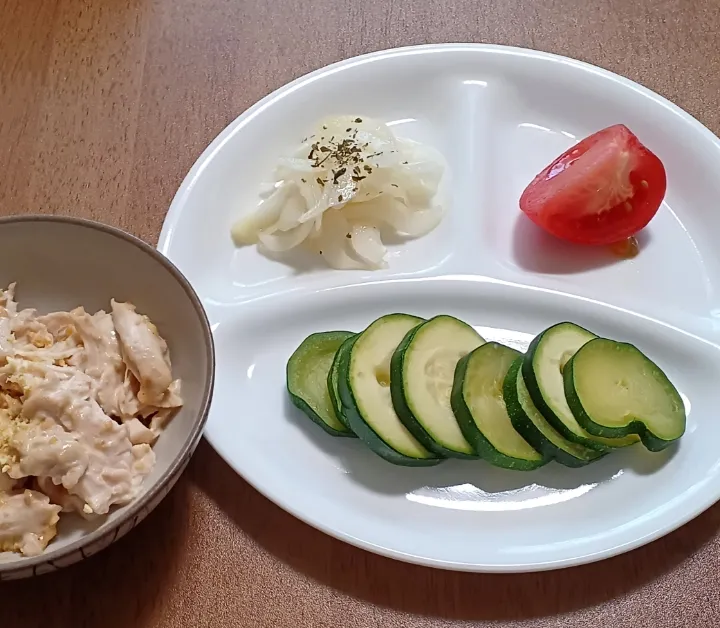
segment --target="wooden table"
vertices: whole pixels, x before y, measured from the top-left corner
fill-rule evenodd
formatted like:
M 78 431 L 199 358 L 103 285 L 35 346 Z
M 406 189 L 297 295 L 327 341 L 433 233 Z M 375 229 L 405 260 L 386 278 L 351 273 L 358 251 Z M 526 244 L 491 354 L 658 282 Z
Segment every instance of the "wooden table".
M 154 243 L 175 189 L 200 152 L 225 125 L 260 97 L 305 72 L 354 54 L 406 44 L 454 41 L 494 42 L 535 48 L 576 57 L 628 76 L 673 100 L 716 132 L 720 132 L 720 2 L 714 0 L 81 0 L 0 0 L 0 211 L 4 213 L 62 213 L 111 222 Z M 627 555 L 595 565 L 558 572 L 513 576 L 460 574 L 420 568 L 381 558 L 331 539 L 287 515 L 239 479 L 204 442 L 185 475 L 163 504 L 134 532 L 98 556 L 57 574 L 0 586 L 3 628 L 32 627 L 213 626 L 320 628 L 481 625 L 592 628 L 700 628 L 720 625 L 720 506 L 714 508 L 669 537 Z

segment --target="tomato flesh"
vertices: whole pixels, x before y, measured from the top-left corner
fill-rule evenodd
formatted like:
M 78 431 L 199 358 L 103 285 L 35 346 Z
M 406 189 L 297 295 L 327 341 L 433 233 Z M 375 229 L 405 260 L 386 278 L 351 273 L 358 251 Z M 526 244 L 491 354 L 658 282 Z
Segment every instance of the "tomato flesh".
M 631 237 L 647 225 L 657 212 L 665 195 L 666 187 L 666 172 L 660 159 L 643 145 L 625 125 L 614 125 L 585 138 L 556 159 L 534 178 L 520 197 L 520 209 L 535 223 L 558 238 L 582 244 L 602 245 L 616 243 Z

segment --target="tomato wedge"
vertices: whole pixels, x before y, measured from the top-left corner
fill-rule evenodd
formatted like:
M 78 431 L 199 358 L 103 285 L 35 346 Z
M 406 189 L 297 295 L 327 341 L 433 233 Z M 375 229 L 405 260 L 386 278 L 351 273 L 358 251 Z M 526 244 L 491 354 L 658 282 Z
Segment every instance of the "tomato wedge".
M 557 237 L 580 244 L 597 245 L 613 244 L 628 238 L 644 228 L 656 214 L 666 192 L 666 175 L 664 166 L 658 157 L 644 146 L 626 126 L 618 124 L 599 131 L 581 141 L 556 159 L 533 179 L 520 197 L 520 209 L 535 223 Z

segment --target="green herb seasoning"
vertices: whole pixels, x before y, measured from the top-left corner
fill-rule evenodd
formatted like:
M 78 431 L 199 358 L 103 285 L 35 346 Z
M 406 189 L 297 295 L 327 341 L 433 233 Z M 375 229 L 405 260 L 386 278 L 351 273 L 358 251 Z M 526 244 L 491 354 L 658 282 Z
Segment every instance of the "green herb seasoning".
M 357 141 L 357 130 L 349 126 L 345 132 L 352 135 L 343 139 L 336 138 L 333 134 L 329 139 L 322 135 L 319 140 L 313 143 L 307 157 L 312 163 L 312 168 L 322 168 L 327 163 L 332 165 L 333 183 L 337 183 L 339 177 L 351 168 L 355 176 L 360 176 L 362 167 L 368 174 L 372 172 L 372 166 L 368 164 L 367 160 L 381 155 L 381 152 L 367 156 L 363 153 L 368 147 L 368 143 Z M 355 122 L 360 123 L 363 119 L 357 118 Z M 323 126 L 323 130 L 327 130 L 327 126 Z
M 333 170 L 333 183 L 336 184 L 341 176 L 346 173 L 346 169 L 347 168 L 343 167 L 334 172 Z

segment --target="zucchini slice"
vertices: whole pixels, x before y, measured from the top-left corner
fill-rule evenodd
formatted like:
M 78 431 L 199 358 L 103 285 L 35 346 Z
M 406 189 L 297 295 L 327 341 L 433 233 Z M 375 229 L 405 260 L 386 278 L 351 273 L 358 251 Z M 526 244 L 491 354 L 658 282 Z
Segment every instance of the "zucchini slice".
M 524 357 L 520 356 L 512 363 L 503 386 L 503 395 L 512 424 L 521 436 L 535 449 L 548 458 L 554 459 L 560 464 L 570 467 L 580 467 L 588 464 L 602 457 L 603 453 L 571 441 L 565 438 L 553 428 L 533 404 L 523 378 L 521 368 Z
M 419 442 L 428 449 L 444 456 L 463 458 L 477 458 L 476 453 L 461 431 L 450 403 L 450 399 L 456 366 L 459 360 L 484 343 L 484 339 L 469 325 L 453 317 L 442 315 L 425 322 L 408 333 L 393 354 L 391 362 L 391 392 L 393 404 L 398 417 Z
M 519 470 L 533 470 L 549 461 L 532 447 L 515 429 L 508 414 L 503 395 L 503 384 L 511 365 L 521 354 L 515 350 L 495 342 L 489 342 L 476 349 L 458 362 L 451 399 L 453 409 L 464 435 L 480 456 L 495 466 Z
M 355 436 L 338 418 L 328 390 L 328 374 L 338 349 L 346 339 L 353 336 L 352 332 L 340 331 L 314 333 L 304 340 L 290 358 L 287 364 L 287 389 L 293 404 L 328 433 L 334 436 Z
M 686 413 L 680 394 L 660 368 L 633 345 L 597 338 L 583 346 L 573 357 L 564 370 L 564 384 L 568 403 L 579 423 L 590 433 L 610 438 L 616 438 L 634 434 L 639 435 L 646 448 L 651 451 L 661 451 L 684 434 L 686 426 Z
M 425 466 L 437 464 L 440 460 L 438 456 L 424 447 L 407 429 L 397 416 L 392 403 L 390 388 L 390 363 L 392 354 L 408 332 L 424 320 L 419 318 L 403 314 L 392 314 L 379 318 L 363 332 L 351 340 L 349 348 L 341 353 L 338 371 L 338 390 L 342 405 L 342 413 L 348 421 L 351 428 L 372 451 L 393 464 L 409 466 Z
M 565 395 L 563 379 L 563 370 L 570 359 L 583 345 L 597 337 L 591 332 L 570 322 L 565 322 L 554 325 L 537 336 L 530 345 L 522 365 L 522 374 L 531 398 L 536 407 L 553 427 L 566 439 L 600 451 L 606 451 L 610 448 L 629 446 L 639 441 L 636 435 L 612 439 L 591 434 L 579 424 L 569 407 Z
M 343 352 L 349 350 L 352 339 L 356 334 L 351 334 L 340 346 L 335 354 L 332 364 L 328 373 L 327 382 L 328 391 L 333 408 L 337 417 L 346 428 L 351 431 L 349 423 L 344 415 L 338 389 L 338 376 L 340 359 Z

